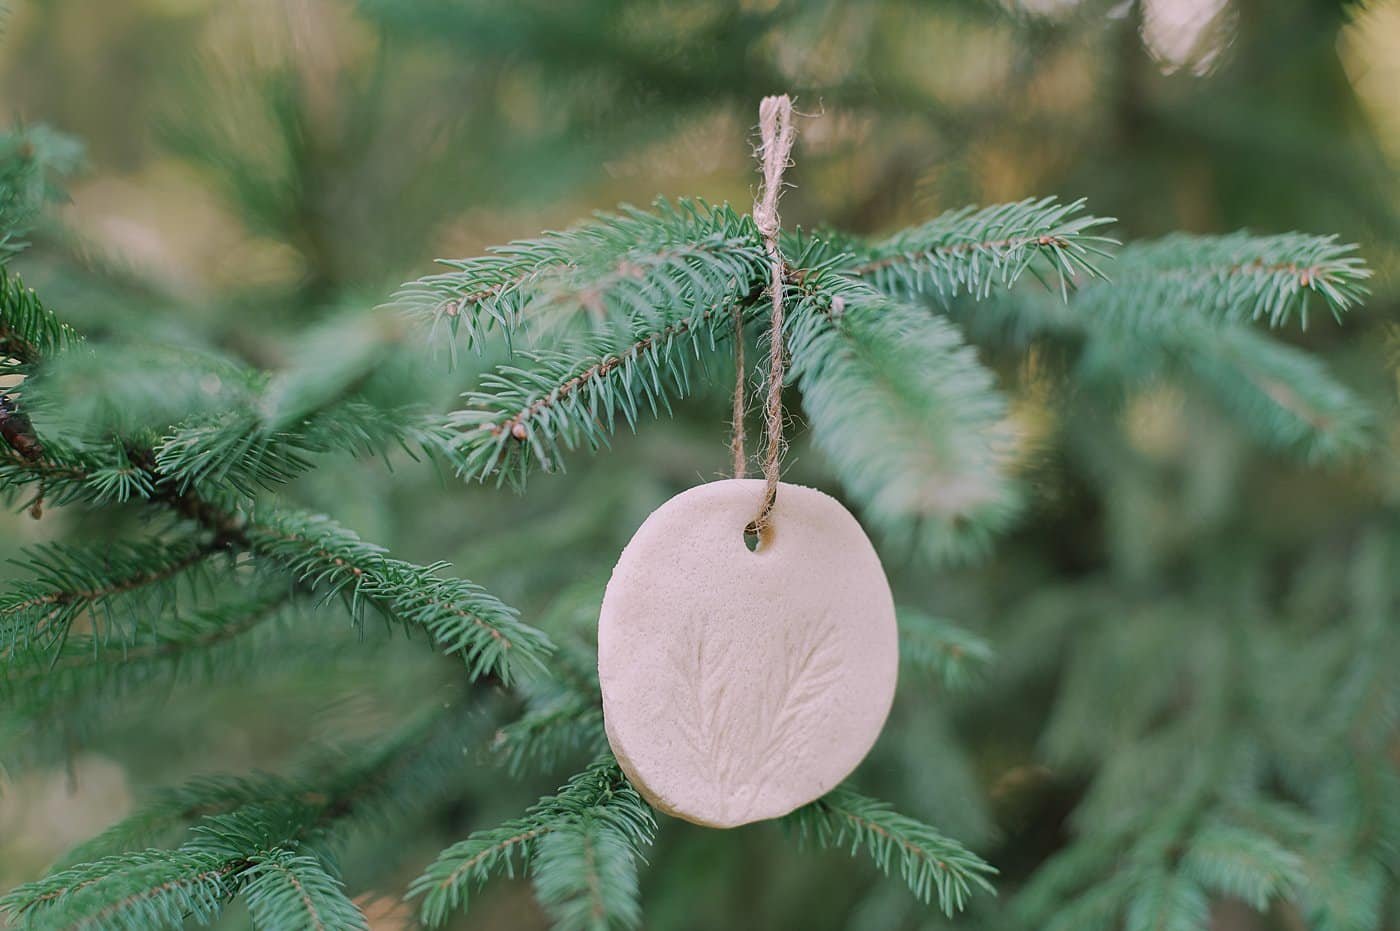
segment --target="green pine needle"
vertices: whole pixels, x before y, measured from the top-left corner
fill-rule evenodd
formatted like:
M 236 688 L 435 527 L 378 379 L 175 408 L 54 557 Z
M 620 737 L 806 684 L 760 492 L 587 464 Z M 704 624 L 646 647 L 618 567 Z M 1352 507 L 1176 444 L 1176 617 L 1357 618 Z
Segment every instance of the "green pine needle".
M 937 559 L 957 558 L 983 551 L 1018 511 L 1019 496 L 1008 475 L 1015 438 L 1006 420 L 1006 405 L 988 372 L 950 324 L 919 309 L 895 302 L 868 287 L 828 275 L 807 282 L 805 295 L 792 310 L 787 334 L 791 357 L 791 376 L 802 390 L 804 409 L 816 442 L 869 521 L 894 540 Z
M 951 691 L 961 691 L 978 684 L 994 658 L 993 648 L 986 640 L 944 619 L 936 618 L 905 608 L 899 608 L 900 663 L 935 675 Z
M 96 642 L 129 641 L 151 607 L 171 598 L 200 571 L 217 549 L 195 538 L 170 541 L 119 542 L 100 546 L 79 547 L 66 544 L 44 544 L 30 548 L 16 564 L 34 578 L 14 585 L 0 597 L 0 643 L 9 649 L 41 650 L 57 661 L 75 621 L 83 615 L 93 618 Z
M 390 619 L 407 626 L 425 629 L 442 652 L 462 656 L 473 679 L 492 674 L 507 682 L 524 671 L 542 668 L 543 659 L 553 647 L 547 636 L 519 620 L 518 613 L 470 581 L 442 576 L 445 564 L 422 566 L 391 558 L 383 548 L 367 542 L 323 516 L 269 509 L 256 512 L 244 531 L 252 549 L 271 564 L 328 597 L 341 596 L 357 616 L 367 606 L 373 606 Z
M 1113 282 L 1095 297 L 1111 302 L 1165 310 L 1179 308 L 1235 321 L 1264 321 L 1276 327 L 1296 318 L 1305 326 L 1310 298 L 1320 298 L 1335 317 L 1355 307 L 1368 292 L 1364 282 L 1372 276 L 1354 245 L 1339 243 L 1337 237 L 1291 233 L 1273 236 L 1254 236 L 1244 231 L 1221 236 L 1171 235 L 1155 241 L 1133 244 L 1121 250 L 1113 266 Z
M 652 212 L 628 208 L 617 214 L 600 214 L 590 223 L 499 248 L 484 258 L 443 262 L 454 270 L 405 285 L 393 302 L 412 316 L 429 321 L 435 333 L 445 327 L 454 349 L 458 339 L 477 351 L 493 329 L 509 336 L 525 323 L 547 332 L 583 313 L 594 320 L 625 318 L 639 321 L 673 319 L 688 307 L 718 305 L 749 291 L 761 272 L 764 254 L 752 221 L 727 206 L 712 207 L 701 201 L 657 201 Z
M 455 413 L 451 422 L 460 431 L 446 453 L 460 475 L 469 480 L 485 480 L 489 475 L 522 488 L 531 469 L 563 470 L 565 452 L 582 446 L 593 451 L 607 446 L 620 418 L 635 432 L 645 412 L 653 417 L 670 412 L 671 398 L 691 394 L 695 366 L 732 334 L 734 308 L 728 304 L 709 304 L 682 308 L 660 320 L 615 321 L 601 332 L 564 343 L 563 350 L 520 352 L 516 363 L 502 366 L 481 380 L 481 388 L 467 395 L 468 407 Z
M 896 872 L 920 901 L 929 902 L 935 898 L 946 915 L 963 910 L 974 890 L 995 892 L 987 877 L 997 872 L 986 862 L 931 827 L 892 810 L 888 805 L 841 786 L 816 801 L 786 817 L 801 839 L 825 848 L 848 848 L 852 856 L 863 848 L 879 870 L 887 875 Z
M 638 853 L 625 832 L 614 825 L 605 807 L 563 824 L 540 838 L 531 868 L 537 899 L 554 922 L 555 931 L 608 931 L 616 928 L 633 929 L 641 925 L 637 867 Z
M 327 872 L 316 858 L 279 849 L 251 858 L 250 866 L 239 875 L 244 884 L 241 893 L 248 906 L 254 927 L 260 931 L 368 931 L 368 923 L 363 913 L 345 894 L 341 881 Z
M 1209 903 L 1204 891 L 1195 881 L 1182 874 L 1163 871 L 1151 873 L 1142 878 L 1133 892 L 1132 899 L 1125 916 L 1124 931 L 1203 931 L 1209 924 Z
M 946 301 L 965 293 L 979 300 L 988 296 L 994 288 L 1008 288 L 1027 272 L 1042 280 L 1057 279 L 1057 289 L 1063 296 L 1082 277 L 1098 278 L 1104 275 L 1094 261 L 1112 257 L 1108 250 L 1116 241 L 1091 232 L 1115 221 L 1082 214 L 1084 200 L 1063 204 L 1052 198 L 1030 199 L 980 209 L 969 207 L 951 211 L 927 223 L 900 232 L 864 250 L 856 246 L 838 266 L 841 273 L 863 280 L 882 291 L 898 297 L 927 296 Z
M 22 367 L 35 365 L 39 359 L 53 355 L 77 342 L 78 337 L 73 329 L 62 322 L 44 306 L 33 290 L 25 286 L 19 277 L 0 267 L 0 374 L 23 371 Z
M 657 827 L 650 808 L 629 784 L 610 755 L 606 755 L 567 782 L 555 795 L 542 798 L 523 817 L 475 834 L 445 850 L 411 886 L 409 897 L 422 897 L 421 920 L 431 927 L 443 924 L 453 912 L 467 909 L 473 889 L 497 873 L 513 876 L 517 870 L 531 874 L 542 902 L 563 928 L 637 927 L 638 921 L 636 862 L 642 847 L 650 844 Z M 563 835 L 561 839 L 545 842 L 555 832 Z
M 1302 859 L 1265 834 L 1225 823 L 1212 823 L 1202 828 L 1193 838 L 1182 862 L 1182 871 L 1203 886 L 1223 895 L 1242 900 L 1262 913 L 1275 897 L 1289 893 L 1303 881 Z
M 250 640 L 265 646 L 272 638 L 253 636 L 259 628 L 276 627 L 277 618 L 286 614 L 290 594 L 283 590 L 246 598 L 233 598 L 227 603 L 186 613 L 169 612 L 172 616 L 147 619 L 122 637 L 99 634 L 71 635 L 56 654 L 36 644 L 15 644 L 0 675 L 0 703 L 40 719 L 73 706 L 88 713 L 101 702 L 116 699 L 138 690 L 168 689 L 181 681 L 195 677 L 206 680 L 247 665 L 241 653 Z
M 217 918 L 233 892 L 233 877 L 240 865 L 205 851 L 174 851 L 153 849 L 122 854 L 75 867 L 14 889 L 0 900 L 0 911 L 25 931 L 177 931 L 190 923 L 206 926 Z

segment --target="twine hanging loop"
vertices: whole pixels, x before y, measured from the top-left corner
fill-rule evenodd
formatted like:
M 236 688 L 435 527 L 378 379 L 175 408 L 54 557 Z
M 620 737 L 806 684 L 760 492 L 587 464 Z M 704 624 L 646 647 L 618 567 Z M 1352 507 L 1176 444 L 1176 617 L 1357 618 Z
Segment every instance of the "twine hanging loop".
M 783 189 L 783 174 L 790 165 L 795 132 L 791 99 L 786 95 L 765 97 L 760 104 L 760 141 L 756 152 L 762 174 L 762 182 L 753 209 L 755 225 L 763 239 L 770 266 L 769 294 L 771 301 L 769 366 L 764 411 L 765 446 L 763 468 L 765 483 L 764 497 L 757 515 L 747 529 L 760 535 L 768 526 L 779 483 L 781 458 L 784 451 L 782 393 L 785 362 L 783 331 L 785 267 L 779 244 L 781 224 L 777 205 Z M 745 456 L 743 451 L 744 371 L 742 351 L 742 316 L 736 322 L 736 359 L 738 367 L 734 407 L 734 448 L 736 477 L 743 477 Z

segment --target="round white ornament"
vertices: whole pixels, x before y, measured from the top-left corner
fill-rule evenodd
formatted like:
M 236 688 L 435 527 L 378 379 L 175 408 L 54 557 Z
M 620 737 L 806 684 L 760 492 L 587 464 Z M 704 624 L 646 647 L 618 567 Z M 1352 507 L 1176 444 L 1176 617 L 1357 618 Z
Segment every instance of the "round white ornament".
M 599 622 L 599 668 L 606 733 L 617 760 L 636 788 L 658 809 L 704 826 L 727 827 L 778 817 L 821 797 L 843 780 L 867 754 L 887 719 L 897 681 L 898 647 L 892 592 L 873 547 L 854 517 L 838 501 L 815 489 L 780 483 L 767 530 L 755 550 L 748 549 L 744 533 L 763 497 L 763 480 L 720 480 L 676 495 L 649 516 L 622 553 L 606 591 Z

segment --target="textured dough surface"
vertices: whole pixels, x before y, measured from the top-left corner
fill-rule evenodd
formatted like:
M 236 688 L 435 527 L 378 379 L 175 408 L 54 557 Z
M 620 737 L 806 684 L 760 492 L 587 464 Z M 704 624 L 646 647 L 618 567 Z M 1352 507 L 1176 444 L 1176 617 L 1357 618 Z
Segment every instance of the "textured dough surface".
M 780 816 L 827 793 L 848 775 L 870 750 L 888 715 L 897 682 L 898 651 L 893 599 L 877 554 L 855 518 L 837 501 L 814 489 L 781 483 L 768 534 L 755 552 L 747 549 L 743 532 L 762 498 L 762 480 L 726 480 L 698 486 L 671 499 L 649 516 L 622 553 L 606 591 L 599 622 L 599 669 L 607 736 L 618 761 L 639 791 L 658 809 L 705 826 L 728 827 Z

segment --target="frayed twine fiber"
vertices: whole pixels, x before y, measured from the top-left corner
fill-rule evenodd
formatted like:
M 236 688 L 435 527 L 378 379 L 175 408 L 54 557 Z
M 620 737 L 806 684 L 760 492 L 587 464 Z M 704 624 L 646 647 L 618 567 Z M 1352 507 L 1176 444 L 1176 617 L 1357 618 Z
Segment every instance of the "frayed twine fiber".
M 781 223 L 777 207 L 783 186 L 783 174 L 790 165 L 795 132 L 791 99 L 786 95 L 765 97 L 760 104 L 760 142 L 756 151 L 763 179 L 753 210 L 755 225 L 762 236 L 771 267 L 769 290 L 771 301 L 769 368 L 764 413 L 765 444 L 763 470 L 766 483 L 764 498 L 758 513 L 747 529 L 760 535 L 767 527 L 779 483 L 781 458 L 784 451 L 782 393 L 785 363 L 783 333 L 785 265 L 779 246 Z M 744 388 L 745 368 L 743 359 L 742 310 L 736 309 L 736 360 L 737 374 L 733 408 L 733 439 L 735 478 L 744 478 L 746 464 L 744 445 Z

